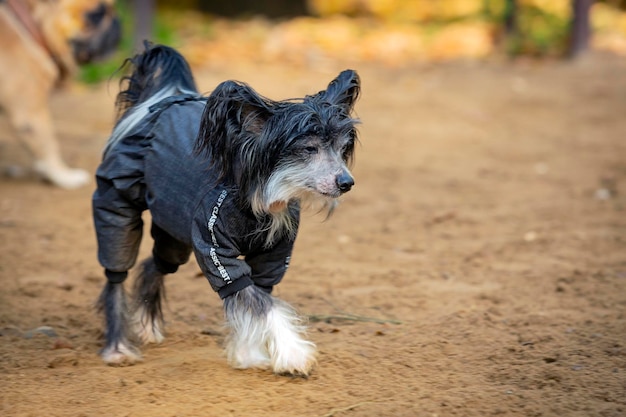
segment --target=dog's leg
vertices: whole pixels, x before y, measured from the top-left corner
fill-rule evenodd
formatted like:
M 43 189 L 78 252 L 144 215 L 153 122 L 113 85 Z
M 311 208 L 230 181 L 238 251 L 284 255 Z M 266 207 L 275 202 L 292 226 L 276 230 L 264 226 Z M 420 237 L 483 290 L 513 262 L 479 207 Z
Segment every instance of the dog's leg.
M 164 280 L 164 275 L 158 271 L 154 259 L 151 257 L 143 261 L 135 281 L 133 294 L 134 302 L 133 325 L 135 333 L 141 342 L 146 343 L 161 343 L 164 339 L 163 330 L 164 322 L 162 308 L 162 299 L 165 295 Z
M 275 298 L 272 308 L 268 313 L 267 322 L 270 334 L 268 341 L 268 347 L 272 360 L 272 367 L 274 372 L 278 374 L 289 374 L 307 376 L 316 362 L 316 347 L 313 342 L 306 340 L 302 337 L 306 330 L 303 320 L 291 306 L 282 300 Z
M 142 359 L 140 353 L 131 342 L 131 336 L 129 330 L 129 325 L 125 291 L 122 283 L 115 283 L 107 282 L 99 299 L 99 307 L 104 313 L 106 322 L 105 339 L 105 346 L 100 353 L 102 358 L 107 364 L 116 365 L 131 364 Z
M 85 185 L 89 180 L 89 174 L 83 170 L 69 168 L 62 159 L 59 144 L 55 135 L 52 119 L 48 106 L 47 97 L 38 97 L 42 94 L 37 95 L 14 105 L 7 109 L 12 123 L 17 133 L 35 159 L 34 166 L 35 171 L 45 179 L 62 188 L 71 189 Z
M 187 262 L 192 251 L 191 247 L 179 241 L 153 222 L 151 229 L 151 235 L 154 239 L 153 256 L 144 260 L 139 269 L 139 273 L 136 277 L 133 296 L 134 302 L 133 329 L 143 343 L 161 343 L 164 339 L 164 323 L 162 307 L 162 301 L 165 297 L 164 276 L 176 272 L 179 266 Z
M 225 299 L 224 305 L 226 324 L 230 331 L 226 343 L 226 350 L 229 363 L 236 368 L 264 368 L 271 367 L 274 372 L 279 374 L 308 375 L 315 363 L 316 348 L 313 343 L 302 338 L 305 329 L 300 319 L 292 307 L 283 301 L 275 298 L 254 286 L 249 286 Z
M 265 318 L 272 304 L 272 300 L 270 296 L 257 289 L 253 285 L 235 293 L 224 300 L 224 310 L 226 321 L 226 325 L 229 331 L 226 341 L 227 360 L 231 366 L 241 369 L 252 368 L 268 368 L 271 364 L 271 360 L 267 346 L 267 329 Z

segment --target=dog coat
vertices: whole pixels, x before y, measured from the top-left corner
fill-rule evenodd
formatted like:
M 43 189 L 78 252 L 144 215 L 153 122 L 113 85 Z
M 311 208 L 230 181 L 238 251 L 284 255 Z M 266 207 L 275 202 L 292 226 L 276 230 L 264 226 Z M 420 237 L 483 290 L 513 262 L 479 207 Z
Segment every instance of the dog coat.
M 263 229 L 264 220 L 255 217 L 250 208 L 240 196 L 236 185 L 223 183 L 211 167 L 211 161 L 193 151 L 206 99 L 193 95 L 181 95 L 167 98 L 150 108 L 148 115 L 120 138 L 110 139 L 96 174 L 97 188 L 93 196 L 94 220 L 98 245 L 98 258 L 110 282 L 122 282 L 136 261 L 143 231 L 142 212 L 149 209 L 152 218 L 153 256 L 162 273 L 174 272 L 180 264 L 185 263 L 193 250 L 199 266 L 214 290 L 223 298 L 250 285 L 256 285 L 269 292 L 283 277 L 288 266 L 295 239 L 295 233 L 277 238 L 270 248 L 265 246 L 267 234 Z M 300 210 L 298 204 L 291 203 L 289 211 L 298 224 Z

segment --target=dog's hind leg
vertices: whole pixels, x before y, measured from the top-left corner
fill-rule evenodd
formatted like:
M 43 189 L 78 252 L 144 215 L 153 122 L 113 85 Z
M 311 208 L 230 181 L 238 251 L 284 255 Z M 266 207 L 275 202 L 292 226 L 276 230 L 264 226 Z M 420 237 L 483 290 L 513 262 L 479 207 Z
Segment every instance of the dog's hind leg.
M 165 297 L 164 276 L 177 271 L 178 267 L 188 261 L 192 250 L 189 246 L 179 241 L 153 222 L 151 228 L 151 235 L 154 240 L 153 255 L 142 262 L 135 280 L 133 296 L 134 301 L 133 328 L 135 333 L 143 343 L 161 343 L 164 339 L 164 322 L 162 304 Z
M 132 336 L 130 332 L 125 291 L 122 283 L 117 283 L 107 282 L 100 296 L 98 304 L 100 309 L 104 312 L 106 322 L 105 339 L 105 345 L 100 354 L 105 363 L 112 365 L 117 365 L 132 364 L 137 361 L 141 360 L 141 355 L 131 341 Z
M 143 261 L 138 274 L 135 279 L 133 296 L 134 300 L 133 325 L 135 333 L 142 343 L 161 343 L 164 339 L 164 335 L 163 331 L 164 323 L 162 308 L 162 299 L 165 295 L 164 280 L 164 274 L 159 272 L 154 261 L 154 258 L 150 257 Z

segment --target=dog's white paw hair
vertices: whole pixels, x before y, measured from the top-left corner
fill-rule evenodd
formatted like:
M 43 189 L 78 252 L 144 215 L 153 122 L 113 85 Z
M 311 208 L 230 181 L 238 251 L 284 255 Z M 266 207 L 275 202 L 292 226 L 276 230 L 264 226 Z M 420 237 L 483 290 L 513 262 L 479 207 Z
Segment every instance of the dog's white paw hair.
M 264 315 L 256 315 L 248 309 L 242 308 L 235 309 L 236 314 L 231 317 L 231 322 L 226 324 L 230 327 L 230 332 L 226 342 L 226 353 L 229 364 L 237 369 L 258 368 L 271 368 L 276 374 L 288 374 L 305 376 L 309 374 L 316 362 L 316 347 L 312 342 L 305 340 L 302 336 L 305 332 L 305 327 L 301 324 L 302 320 L 288 304 L 274 297 L 271 306 Z
M 107 365 L 118 366 L 131 365 L 142 360 L 140 353 L 128 342 L 118 342 L 117 345 L 108 346 L 103 349 L 100 354 L 102 359 Z
M 34 170 L 46 180 L 59 187 L 66 189 L 75 189 L 85 185 L 90 181 L 90 176 L 86 171 L 79 169 L 75 169 L 56 164 L 52 164 L 41 161 L 35 163 Z
M 280 300 L 276 299 L 266 318 L 268 331 L 267 345 L 271 359 L 273 371 L 278 374 L 287 374 L 307 376 L 310 372 L 316 363 L 316 347 L 314 343 L 303 338 L 305 332 L 305 328 L 302 324 L 302 320 L 297 314 L 293 308 Z
M 269 353 L 267 349 L 266 336 L 266 328 L 263 318 L 255 316 L 249 311 L 238 311 L 237 320 L 226 324 L 231 328 L 226 340 L 226 354 L 228 363 L 233 367 L 237 369 L 243 369 L 254 368 L 267 369 L 271 364 Z
M 146 344 L 150 343 L 159 344 L 164 341 L 163 323 L 158 318 L 152 318 L 143 306 L 139 306 L 134 313 L 132 321 L 133 332 L 142 344 Z
M 251 368 L 266 369 L 270 367 L 271 361 L 267 349 L 263 346 L 253 342 L 242 340 L 234 341 L 234 338 L 230 338 L 226 348 L 228 363 L 233 367 L 237 369 L 247 369 Z

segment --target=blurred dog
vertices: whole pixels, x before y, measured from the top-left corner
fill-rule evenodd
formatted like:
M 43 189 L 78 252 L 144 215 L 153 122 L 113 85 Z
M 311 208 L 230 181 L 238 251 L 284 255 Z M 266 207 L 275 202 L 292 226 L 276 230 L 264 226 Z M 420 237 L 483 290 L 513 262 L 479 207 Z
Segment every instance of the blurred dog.
M 108 54 L 118 45 L 121 35 L 121 26 L 113 8 L 114 0 L 0 0 L 0 108 L 6 112 L 17 135 L 25 144 L 34 158 L 34 168 L 45 180 L 64 188 L 74 188 L 87 184 L 89 177 L 86 171 L 70 168 L 64 163 L 54 131 L 49 105 L 49 97 L 54 87 L 67 77 L 75 73 L 77 66 Z
M 198 93 L 190 68 L 183 57 L 171 47 L 148 45 L 146 51 L 128 61 L 135 67 L 117 101 L 119 118 L 104 152 L 103 160 L 96 173 L 97 189 L 93 197 L 94 220 L 98 239 L 98 256 L 108 278 L 99 301 L 106 320 L 105 345 L 101 353 L 103 360 L 110 364 L 131 363 L 141 358 L 133 340 L 157 343 L 163 341 L 163 320 L 161 304 L 164 293 L 164 276 L 174 272 L 194 254 L 205 276 L 223 301 L 225 318 L 229 331 L 226 348 L 229 363 L 236 368 L 269 367 L 276 373 L 307 375 L 315 362 L 315 345 L 302 337 L 305 330 L 297 313 L 285 302 L 271 295 L 273 287 L 281 281 L 288 266 L 298 227 L 301 206 L 310 204 L 331 213 L 341 195 L 352 189 L 354 181 L 348 167 L 352 159 L 357 138 L 356 121 L 351 115 L 360 91 L 360 79 L 352 69 L 341 72 L 322 92 L 296 100 L 274 101 L 260 95 L 245 83 L 224 81 L 207 98 Z M 123 283 L 136 260 L 142 236 L 142 211 L 150 210 L 154 243 L 152 255 L 142 263 L 135 286 L 129 315 Z

